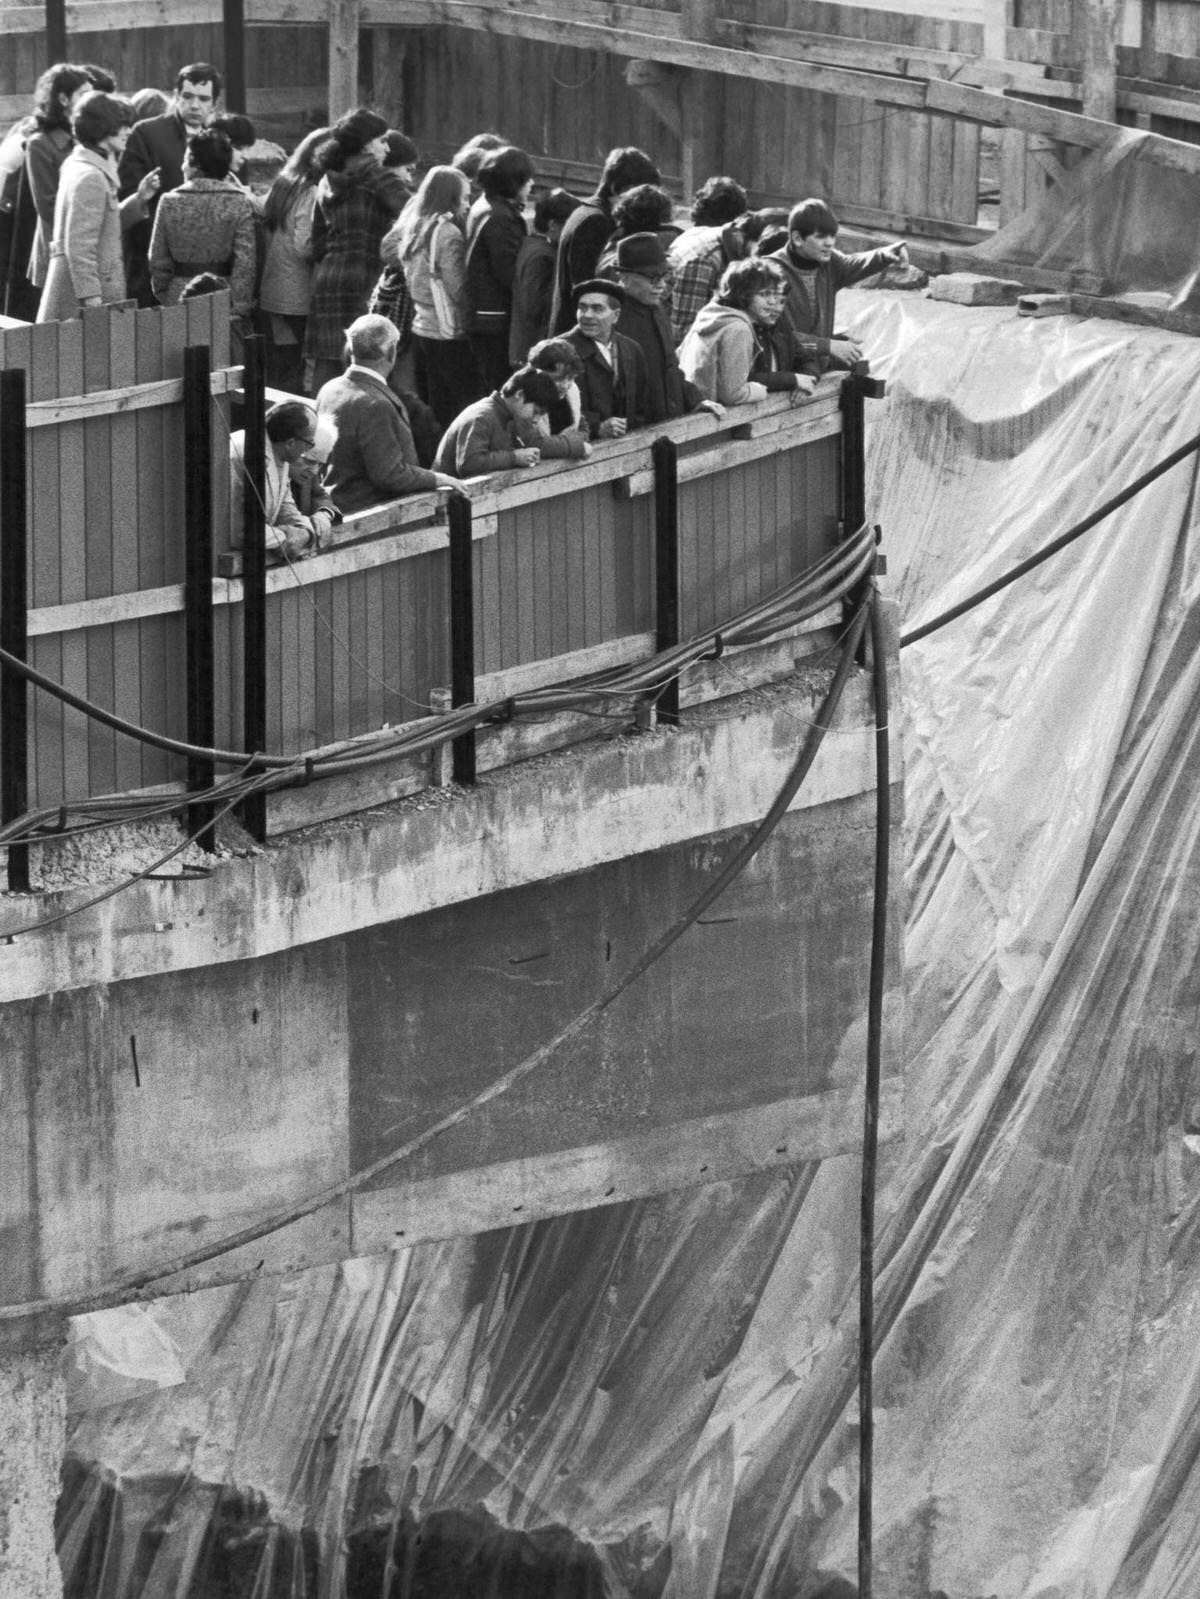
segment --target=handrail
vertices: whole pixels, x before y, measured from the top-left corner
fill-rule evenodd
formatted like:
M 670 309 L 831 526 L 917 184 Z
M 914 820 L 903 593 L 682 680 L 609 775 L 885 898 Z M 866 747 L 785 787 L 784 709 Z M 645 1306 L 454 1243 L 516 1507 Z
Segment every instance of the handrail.
M 783 448 L 790 432 L 828 421 L 830 433 L 840 428 L 836 407 L 845 374 L 831 374 L 822 379 L 814 395 L 801 406 L 793 406 L 785 393 L 728 409 L 720 419 L 707 411 L 647 427 L 621 439 L 594 443 L 592 456 L 584 461 L 551 460 L 532 468 L 494 473 L 463 480 L 460 489 L 471 500 L 476 538 L 489 536 L 495 527 L 484 519 L 558 493 L 568 493 L 603 482 L 618 484 L 628 480 L 644 493 L 652 473 L 653 440 L 666 435 L 678 445 L 694 445 L 701 442 L 738 441 L 770 419 L 779 423 L 775 436 Z M 424 491 L 349 514 L 332 532 L 326 550 L 342 549 L 372 537 L 425 527 L 443 517 L 448 490 Z M 232 551 L 219 559 L 219 576 L 235 581 L 241 574 L 241 551 Z M 296 567 L 298 576 L 313 568 L 311 558 Z M 685 479 L 701 474 L 690 464 L 682 472 Z M 709 455 L 712 471 L 722 470 L 722 462 Z M 693 458 L 684 454 L 680 459 L 689 464 Z

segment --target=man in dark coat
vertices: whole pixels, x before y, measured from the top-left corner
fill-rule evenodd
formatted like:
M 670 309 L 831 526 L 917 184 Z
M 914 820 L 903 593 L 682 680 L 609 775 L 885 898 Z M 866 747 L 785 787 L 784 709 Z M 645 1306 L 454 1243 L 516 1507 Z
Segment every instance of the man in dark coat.
M 373 313 L 356 318 L 347 330 L 348 365 L 344 373 L 323 385 L 316 398 L 317 415 L 331 418 L 338 435 L 330 455 L 326 484 L 338 509 L 345 514 L 406 495 L 454 485 L 453 478 L 420 467 L 405 407 L 386 381 L 395 362 L 400 334 L 389 319 Z
M 669 319 L 662 303 L 670 279 L 666 252 L 657 234 L 647 232 L 627 236 L 617 246 L 617 278 L 626 295 L 616 325 L 616 331 L 637 343 L 645 358 L 647 379 L 645 423 L 655 423 L 670 420 L 701 409 L 722 417 L 725 407 L 703 397 L 699 389 L 685 378 L 679 366 Z
M 577 323 L 565 337 L 579 356 L 583 369 L 578 379 L 582 416 L 591 438 L 603 440 L 623 437 L 627 431 L 644 425 L 648 404 L 645 359 L 637 343 L 614 330 L 626 298 L 624 289 L 607 279 L 591 279 L 576 285 L 571 300 Z
M 830 369 L 846 370 L 863 357 L 861 347 L 846 335 L 835 332 L 835 305 L 837 291 L 907 260 L 907 250 L 903 242 L 846 256 L 834 247 L 840 224 L 828 206 L 819 199 L 808 199 L 794 206 L 788 218 L 788 244 L 767 257 L 780 265 L 789 286 L 783 316 L 793 342 L 793 367 L 818 377 Z
M 566 332 L 572 325 L 573 293 L 579 284 L 594 277 L 601 253 L 613 232 L 612 203 L 617 195 L 640 184 L 660 184 L 660 173 L 650 157 L 635 147 L 613 149 L 606 158 L 598 190 L 574 211 L 565 224 L 560 238 L 550 324 L 550 334 Z
M 169 113 L 135 123 L 119 165 L 119 194 L 122 199 L 133 193 L 148 173 L 157 170 L 160 178 L 158 197 L 179 187 L 183 181 L 183 162 L 188 137 L 206 126 L 212 117 L 223 85 L 219 71 L 209 63 L 199 62 L 182 67 L 177 75 L 174 103 Z M 127 293 L 145 308 L 158 304 L 149 283 L 148 255 L 157 197 L 145 221 L 133 225 L 124 234 Z

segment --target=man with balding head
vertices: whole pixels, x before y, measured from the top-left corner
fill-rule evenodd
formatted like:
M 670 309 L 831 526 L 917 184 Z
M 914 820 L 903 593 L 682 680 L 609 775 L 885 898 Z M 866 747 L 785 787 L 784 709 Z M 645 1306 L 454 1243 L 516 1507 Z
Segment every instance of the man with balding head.
M 440 487 L 455 487 L 454 478 L 420 467 L 407 410 L 386 381 L 396 361 L 399 333 L 387 317 L 368 313 L 356 319 L 346 331 L 346 371 L 323 386 L 315 399 L 319 414 L 329 416 L 337 426 L 337 438 L 330 456 L 326 484 L 337 507 L 345 514 L 403 496 Z

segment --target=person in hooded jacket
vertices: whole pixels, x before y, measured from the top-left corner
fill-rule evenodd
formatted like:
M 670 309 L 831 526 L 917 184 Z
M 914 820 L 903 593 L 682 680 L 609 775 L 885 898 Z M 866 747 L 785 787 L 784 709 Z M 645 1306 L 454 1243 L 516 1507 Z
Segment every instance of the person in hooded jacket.
M 722 275 L 716 297 L 699 311 L 678 352 L 681 371 L 702 393 L 726 407 L 763 399 L 772 391 L 789 391 L 797 403 L 813 391 L 816 380 L 812 375 L 791 370 L 789 337 L 774 332 L 780 321 L 788 288 L 782 269 L 772 259 L 756 258 L 731 263 Z
M 311 246 L 314 265 L 309 312 L 305 332 L 305 358 L 312 363 L 312 382 L 317 389 L 341 372 L 346 327 L 365 312 L 379 274 L 381 240 L 408 200 L 408 190 L 398 172 L 382 165 L 387 149 L 387 125 L 383 117 L 360 107 L 337 120 L 328 139 L 314 152 L 313 167 L 320 174 Z

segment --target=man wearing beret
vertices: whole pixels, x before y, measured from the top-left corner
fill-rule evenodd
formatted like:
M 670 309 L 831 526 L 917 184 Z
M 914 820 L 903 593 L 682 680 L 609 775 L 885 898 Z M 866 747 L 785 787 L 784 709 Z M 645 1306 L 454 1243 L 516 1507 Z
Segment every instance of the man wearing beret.
M 581 399 L 581 412 L 591 438 L 601 440 L 619 438 L 647 421 L 648 403 L 646 361 L 637 343 L 614 330 L 625 300 L 625 289 L 608 279 L 588 279 L 576 285 L 571 293 L 576 325 L 566 336 L 582 362 L 583 370 L 577 381 Z
M 617 247 L 617 277 L 626 296 L 616 324 L 616 331 L 637 343 L 646 361 L 647 381 L 645 422 L 652 423 L 667 421 L 701 409 L 723 416 L 725 407 L 705 398 L 699 389 L 685 378 L 678 363 L 670 321 L 662 302 L 670 282 L 666 251 L 656 233 L 643 232 L 622 238 Z

